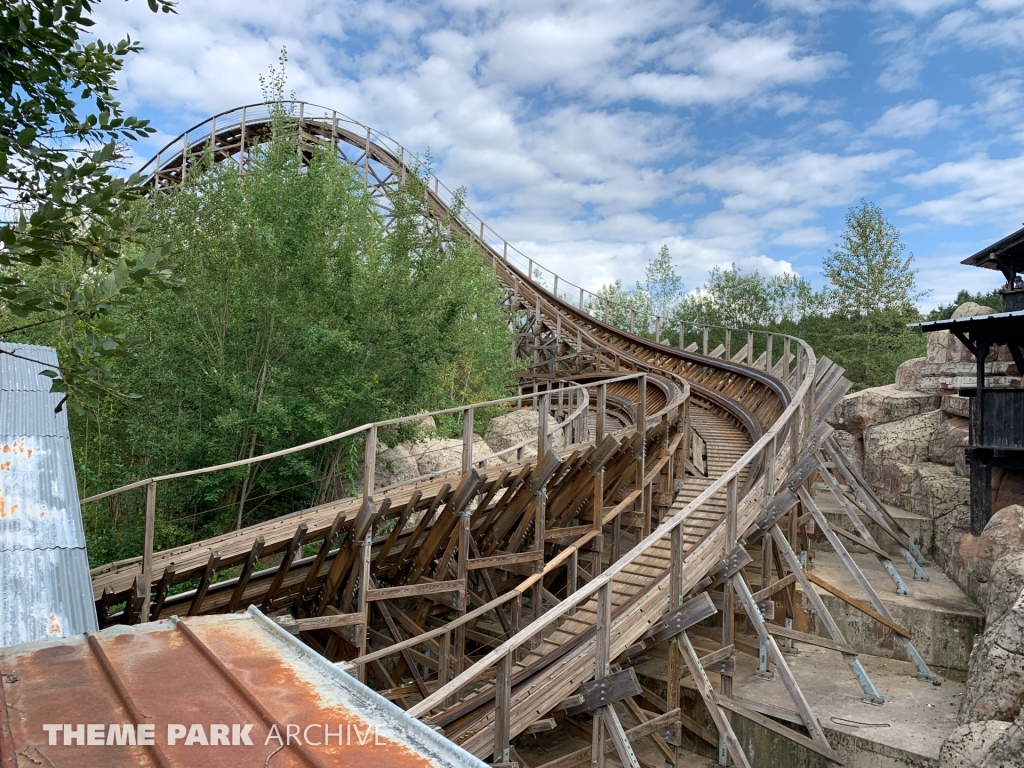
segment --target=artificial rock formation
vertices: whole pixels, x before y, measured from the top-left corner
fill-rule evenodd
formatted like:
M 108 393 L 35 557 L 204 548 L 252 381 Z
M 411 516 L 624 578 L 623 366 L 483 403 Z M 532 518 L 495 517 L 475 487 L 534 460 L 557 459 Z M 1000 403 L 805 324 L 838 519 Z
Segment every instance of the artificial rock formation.
M 966 454 L 969 432 L 970 399 L 959 395 L 959 388 L 975 386 L 976 362 L 968 349 L 946 330 L 927 335 L 927 357 L 907 361 L 898 368 L 895 384 L 861 391 L 845 397 L 829 416 L 838 443 L 884 502 L 897 505 L 933 521 L 933 557 L 959 585 L 978 598 L 984 598 L 984 582 L 997 554 L 984 548 L 978 561 L 979 539 L 970 535 L 970 474 Z M 1024 474 L 997 470 L 993 471 L 993 509 L 1024 503 Z M 988 381 L 994 386 L 1020 386 L 1021 378 L 1006 347 L 993 350 L 987 359 Z M 956 309 L 954 318 L 991 314 L 992 310 L 968 301 Z
M 508 449 L 517 444 L 537 436 L 539 425 L 539 414 L 533 410 L 518 410 L 495 418 L 490 421 L 485 432 L 484 439 L 495 453 Z M 565 444 L 563 433 L 556 430 L 551 436 L 551 447 L 556 450 L 563 448 Z M 535 443 L 524 447 L 524 456 L 536 456 Z M 549 419 L 549 428 L 555 427 L 557 423 Z M 516 455 L 512 454 L 507 459 L 514 460 Z
M 971 656 L 967 686 L 958 714 L 958 722 L 962 724 L 978 720 L 991 719 L 1010 721 L 1015 719 L 1024 705 L 1024 593 L 1020 593 L 1012 606 L 977 639 Z

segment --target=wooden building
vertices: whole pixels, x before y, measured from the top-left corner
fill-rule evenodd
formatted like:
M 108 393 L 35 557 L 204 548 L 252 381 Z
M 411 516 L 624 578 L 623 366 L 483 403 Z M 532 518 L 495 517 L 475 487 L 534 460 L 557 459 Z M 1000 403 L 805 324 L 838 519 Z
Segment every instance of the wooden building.
M 970 434 L 967 456 L 971 469 L 971 533 L 979 536 L 992 514 L 992 470 L 997 467 L 1009 472 L 1024 472 L 1024 380 L 1018 378 L 1015 386 L 992 386 L 986 364 L 995 361 L 1000 347 L 1006 346 L 1016 366 L 1018 376 L 1024 374 L 1024 286 L 1021 275 L 1024 271 L 1024 228 L 967 258 L 961 263 L 997 270 L 1007 279 L 1003 289 L 1004 312 L 916 324 L 926 333 L 948 330 L 976 357 L 976 379 L 974 387 L 960 389 L 959 394 L 970 398 Z

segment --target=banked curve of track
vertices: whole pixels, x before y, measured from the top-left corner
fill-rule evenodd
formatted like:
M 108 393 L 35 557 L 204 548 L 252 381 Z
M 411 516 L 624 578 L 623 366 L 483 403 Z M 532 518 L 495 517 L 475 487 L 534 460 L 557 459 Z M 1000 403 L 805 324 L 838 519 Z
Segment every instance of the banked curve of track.
M 653 409 L 666 425 L 659 441 L 671 435 L 668 419 L 682 411 L 684 390 L 690 393 L 691 426 L 708 444 L 707 477 L 689 474 L 672 489 L 673 501 L 656 519 L 656 526 L 585 585 L 550 607 L 530 623 L 410 707 L 411 714 L 428 717 L 458 743 L 480 756 L 488 756 L 495 739 L 496 689 L 486 682 L 503 660 L 514 659 L 509 680 L 508 723 L 502 738 L 516 735 L 544 715 L 586 681 L 600 674 L 598 656 L 618 656 L 670 609 L 670 593 L 689 594 L 719 568 L 722 559 L 763 512 L 763 501 L 770 498 L 800 451 L 815 411 L 816 357 L 800 339 L 776 336 L 786 349 L 776 361 L 770 349 L 756 361 L 748 344 L 744 363 L 676 349 L 615 327 L 585 311 L 582 289 L 575 305 L 555 287 L 553 291 L 533 278 L 532 265 L 515 264 L 515 249 L 489 235 L 491 229 L 467 209 L 457 223 L 478 244 L 508 292 L 510 309 L 533 333 L 594 362 L 591 369 L 609 376 L 641 372 L 666 383 L 663 410 Z M 251 105 L 211 117 L 168 144 L 144 169 L 154 190 L 182 181 L 205 153 L 220 163 L 236 163 L 243 172 L 251 149 L 266 139 L 273 114 L 269 105 Z M 386 207 L 387 192 L 414 171 L 413 156 L 390 139 L 331 110 L 297 101 L 287 107 L 308 145 L 330 143 L 363 174 L 367 188 Z M 453 196 L 435 177 L 427 177 L 426 216 L 442 218 Z M 120 575 L 120 588 L 139 570 L 131 562 L 97 570 L 96 597 Z M 611 647 L 602 648 L 597 627 L 605 589 L 610 596 Z M 677 527 L 682 534 L 681 580 L 674 585 L 670 542 Z M 578 378 L 579 371 L 560 369 L 557 361 L 534 382 Z M 248 541 L 260 531 L 244 529 Z M 211 549 L 201 541 L 188 549 Z M 652 448 L 642 439 L 640 455 Z

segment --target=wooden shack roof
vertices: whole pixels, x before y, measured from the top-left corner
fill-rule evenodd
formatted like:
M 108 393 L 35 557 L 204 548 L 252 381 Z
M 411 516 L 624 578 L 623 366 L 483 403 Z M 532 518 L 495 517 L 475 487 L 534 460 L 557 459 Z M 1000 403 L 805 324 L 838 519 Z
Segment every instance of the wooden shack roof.
M 1006 266 L 1014 268 L 1017 273 L 1024 273 L 1024 227 L 985 248 L 960 262 L 965 265 L 977 266 L 1002 271 Z

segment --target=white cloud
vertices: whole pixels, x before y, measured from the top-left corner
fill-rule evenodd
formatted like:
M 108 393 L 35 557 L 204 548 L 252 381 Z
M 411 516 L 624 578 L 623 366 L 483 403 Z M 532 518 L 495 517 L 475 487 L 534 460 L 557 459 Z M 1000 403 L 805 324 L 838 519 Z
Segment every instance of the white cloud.
M 804 227 L 787 230 L 773 240 L 773 244 L 800 247 L 810 247 L 822 245 L 829 242 L 829 236 L 823 227 Z
M 892 169 L 906 153 L 898 150 L 846 156 L 808 151 L 799 152 L 768 162 L 761 162 L 741 157 L 725 158 L 692 171 L 688 178 L 725 194 L 723 202 L 726 209 L 755 210 L 773 206 L 792 205 L 837 206 L 854 199 L 870 186 L 869 179 L 873 173 Z
M 882 10 L 897 11 L 917 17 L 923 17 L 944 9 L 961 4 L 964 0 L 873 0 L 871 4 L 876 10 Z
M 866 132 L 869 135 L 897 138 L 920 137 L 938 128 L 951 128 L 957 124 L 956 108 L 943 108 L 936 99 L 926 99 L 920 101 L 898 105 L 887 110 Z
M 901 213 L 919 216 L 947 224 L 969 224 L 997 222 L 1013 226 L 1020 221 L 1021 211 L 1024 206 L 1024 188 L 1018 182 L 1024 172 L 1024 156 L 1001 159 L 993 158 L 982 152 L 967 159 L 942 163 L 927 171 L 905 175 L 897 180 L 910 186 L 926 190 L 949 185 L 957 190 L 946 196 L 927 199 L 904 208 Z
M 286 44 L 289 52 L 289 87 L 299 95 L 379 128 L 412 150 L 432 149 L 438 174 L 451 186 L 468 186 L 470 206 L 537 260 L 593 288 L 610 279 L 635 280 L 663 242 L 668 245 L 687 284 L 700 284 L 711 266 L 734 263 L 769 274 L 792 270 L 792 262 L 763 254 L 768 245 L 808 249 L 828 241 L 827 228 L 815 221 L 826 208 L 848 205 L 901 162 L 900 151 L 835 154 L 780 143 L 759 120 L 798 121 L 841 104 L 810 91 L 851 68 L 844 54 L 816 47 L 817 39 L 777 20 L 753 23 L 728 19 L 720 8 L 691 0 L 639 0 L 626 8 L 615 0 L 520 1 L 446 0 L 346 0 L 327 4 L 296 0 L 286 4 L 232 0 L 182 1 L 178 17 L 152 16 L 141 2 L 97 5 L 103 36 L 114 39 L 129 30 L 147 49 L 129 60 L 122 79 L 126 103 L 135 111 L 163 113 L 168 131 L 240 104 L 260 100 L 258 78 Z M 706 111 L 756 117 L 742 151 L 714 158 L 694 127 Z M 841 137 L 850 133 L 850 121 L 835 119 L 819 129 Z M 780 0 L 789 9 L 821 14 L 813 0 Z

